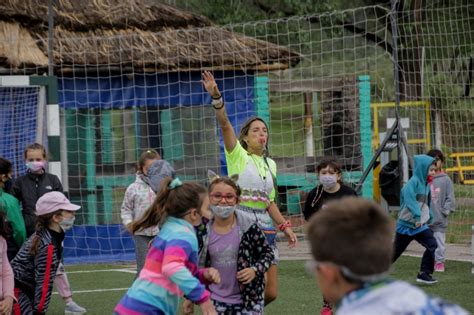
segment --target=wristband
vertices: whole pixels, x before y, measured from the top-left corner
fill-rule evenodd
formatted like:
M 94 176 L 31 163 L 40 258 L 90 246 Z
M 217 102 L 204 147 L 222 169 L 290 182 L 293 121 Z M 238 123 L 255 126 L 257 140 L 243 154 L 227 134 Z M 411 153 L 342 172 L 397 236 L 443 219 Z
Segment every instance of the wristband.
M 212 96 L 210 97 L 214 100 L 217 100 L 222 98 L 222 95 L 220 95 L 217 97 Z
M 221 96 L 219 99 L 213 99 L 212 101 L 212 105 L 214 109 L 218 110 L 223 108 L 224 107 L 224 103 Z
M 283 223 L 279 225 L 278 226 L 279 230 L 283 232 L 285 232 L 283 231 L 287 228 L 290 228 L 292 226 L 291 221 L 288 220 Z

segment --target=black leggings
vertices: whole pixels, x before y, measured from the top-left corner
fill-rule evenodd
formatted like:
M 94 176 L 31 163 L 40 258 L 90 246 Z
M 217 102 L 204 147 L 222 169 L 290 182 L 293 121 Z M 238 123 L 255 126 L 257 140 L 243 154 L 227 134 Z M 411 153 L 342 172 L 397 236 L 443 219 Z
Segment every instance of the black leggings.
M 406 249 L 413 239 L 415 240 L 425 248 L 420 267 L 420 272 L 424 272 L 428 274 L 432 274 L 434 270 L 435 255 L 435 251 L 437 247 L 437 243 L 430 229 L 426 229 L 421 232 L 414 235 L 408 235 L 396 233 L 394 244 L 394 251 L 393 262 L 395 262 Z

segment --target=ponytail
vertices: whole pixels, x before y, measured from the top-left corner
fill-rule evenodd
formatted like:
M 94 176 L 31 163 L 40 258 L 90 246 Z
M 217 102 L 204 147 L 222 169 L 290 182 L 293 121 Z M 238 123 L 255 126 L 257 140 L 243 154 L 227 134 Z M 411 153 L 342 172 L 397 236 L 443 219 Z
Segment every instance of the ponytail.
M 40 244 L 41 236 L 41 235 L 45 229 L 46 230 L 50 223 L 54 215 L 59 214 L 61 214 L 63 210 L 59 210 L 54 212 L 42 215 L 37 217 L 37 222 L 34 235 L 31 244 L 30 252 L 34 257 L 38 253 L 38 249 Z
M 161 184 L 161 188 L 153 202 L 151 206 L 147 210 L 141 219 L 132 222 L 131 227 L 132 234 L 140 230 L 155 226 L 159 224 L 164 220 L 165 214 L 165 205 L 171 191 L 168 187 L 173 178 L 169 177 L 166 177 Z
M 202 205 L 207 192 L 204 187 L 196 183 L 189 182 L 183 183 L 177 178 L 166 177 L 161 184 L 161 189 L 152 204 L 147 210 L 142 218 L 131 223 L 131 229 L 132 233 L 151 227 L 153 227 L 163 223 L 168 216 L 179 218 L 183 217 L 188 213 L 189 209 L 195 208 L 199 211 Z

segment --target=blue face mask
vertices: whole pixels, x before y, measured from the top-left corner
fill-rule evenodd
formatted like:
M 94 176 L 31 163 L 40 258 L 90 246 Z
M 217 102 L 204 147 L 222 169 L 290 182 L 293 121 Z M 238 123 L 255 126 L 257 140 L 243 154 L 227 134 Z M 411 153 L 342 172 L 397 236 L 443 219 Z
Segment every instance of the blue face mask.
M 222 219 L 226 219 L 230 217 L 235 211 L 236 206 L 225 206 L 211 205 L 210 208 L 214 216 L 215 216 Z

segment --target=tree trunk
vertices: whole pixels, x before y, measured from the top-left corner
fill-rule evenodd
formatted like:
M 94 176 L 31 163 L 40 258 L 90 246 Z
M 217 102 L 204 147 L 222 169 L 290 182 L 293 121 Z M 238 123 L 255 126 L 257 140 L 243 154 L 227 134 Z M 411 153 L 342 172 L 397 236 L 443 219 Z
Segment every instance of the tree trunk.
M 399 30 L 398 47 L 399 73 L 399 81 L 400 96 L 402 101 L 414 101 L 421 100 L 422 94 L 422 76 L 421 69 L 423 40 L 422 39 L 422 0 L 414 0 L 413 5 L 414 16 L 410 16 L 406 14 L 405 5 L 405 1 L 401 0 L 399 4 L 397 24 Z

